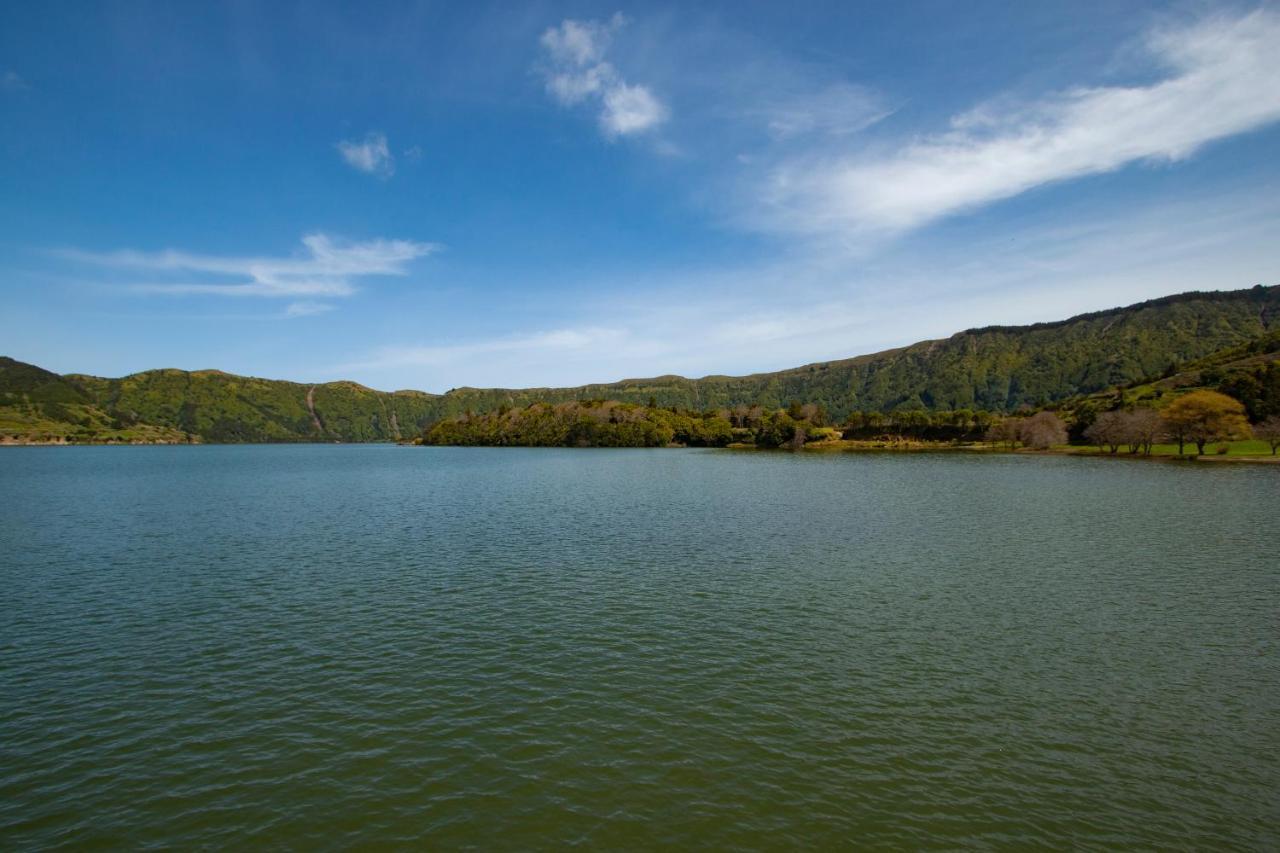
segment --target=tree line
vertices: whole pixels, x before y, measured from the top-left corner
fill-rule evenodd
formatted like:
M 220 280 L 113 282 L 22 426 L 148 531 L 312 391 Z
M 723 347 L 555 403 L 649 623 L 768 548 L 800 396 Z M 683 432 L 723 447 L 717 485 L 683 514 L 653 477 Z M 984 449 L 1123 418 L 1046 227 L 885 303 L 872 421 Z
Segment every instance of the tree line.
M 1083 437 L 1103 451 L 1115 454 L 1123 447 L 1131 454 L 1150 454 L 1154 444 L 1164 441 L 1178 444 L 1178 455 L 1183 455 L 1187 445 L 1194 445 L 1197 455 L 1204 455 L 1207 444 L 1255 437 L 1267 442 L 1274 456 L 1280 446 L 1280 415 L 1270 415 L 1251 426 L 1247 418 L 1245 404 L 1220 392 L 1201 390 L 1181 395 L 1159 410 L 1148 407 L 1103 412 L 1084 430 Z
M 1070 424 L 1057 412 L 1048 410 L 1005 416 L 981 410 L 878 412 L 852 412 L 839 427 L 830 425 L 823 405 L 793 402 L 783 410 L 748 404 L 700 411 L 673 406 L 665 407 L 596 399 L 561 403 L 534 403 L 524 407 L 501 406 L 492 412 L 466 412 L 432 423 L 424 431 L 420 442 L 432 445 L 613 447 L 657 447 L 674 445 L 716 448 L 739 443 L 764 448 L 799 448 L 811 442 L 835 439 L 899 443 L 905 441 L 964 443 L 984 442 L 1009 449 L 1020 447 L 1043 450 L 1069 443 L 1073 429 L 1102 451 L 1150 454 L 1154 445 L 1167 440 L 1179 445 L 1179 455 L 1191 444 L 1202 455 L 1208 443 L 1256 436 L 1270 442 L 1273 454 L 1280 445 L 1280 417 L 1272 416 L 1250 428 L 1242 403 L 1219 393 L 1206 390 L 1184 394 L 1161 409 L 1142 407 L 1094 414 L 1086 409 L 1076 415 L 1090 418 L 1088 424 Z

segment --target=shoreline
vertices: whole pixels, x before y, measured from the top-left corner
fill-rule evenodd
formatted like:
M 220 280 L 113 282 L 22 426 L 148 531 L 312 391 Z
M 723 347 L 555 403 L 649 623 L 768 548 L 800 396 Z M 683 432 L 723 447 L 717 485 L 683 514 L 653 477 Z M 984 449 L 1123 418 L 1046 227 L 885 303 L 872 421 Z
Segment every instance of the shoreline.
M 1037 450 L 1026 448 L 995 448 L 978 444 L 956 444 L 917 442 L 890 443 L 840 439 L 812 443 L 794 450 L 783 448 L 764 448 L 749 444 L 735 443 L 720 447 L 702 447 L 697 449 L 777 453 L 806 453 L 823 454 L 866 453 L 910 454 L 919 453 L 958 453 L 1030 456 L 1054 456 L 1173 463 L 1241 463 L 1280 464 L 1280 455 L 1262 454 L 1229 454 L 1207 453 L 1202 455 L 1157 453 L 1148 455 L 1142 454 L 1097 452 L 1090 446 Z M 543 446 L 507 445 L 428 445 L 410 441 L 340 442 L 336 441 L 226 442 L 183 441 L 109 441 L 87 442 L 63 441 L 17 441 L 4 436 L 0 441 L 0 447 L 164 447 L 187 446 L 320 446 L 343 445 L 391 445 L 403 447 L 477 447 L 511 449 L 537 449 Z M 686 444 L 654 448 L 638 447 L 572 447 L 553 445 L 548 449 L 592 450 L 597 449 L 690 449 Z
M 1186 453 L 1181 455 L 1165 453 L 1137 454 L 1122 451 L 1115 453 L 1097 451 L 1090 445 L 1059 447 L 1043 450 L 1024 448 L 1002 448 L 970 443 L 961 445 L 923 442 L 905 442 L 898 444 L 845 440 L 807 444 L 796 452 L 849 453 L 873 453 L 970 452 L 968 453 L 1038 456 L 1064 456 L 1080 458 L 1123 459 L 1136 461 L 1193 463 L 1198 462 L 1257 462 L 1268 464 L 1280 464 L 1280 454 L 1229 454 L 1207 453 L 1198 455 Z M 734 449 L 763 449 L 749 445 L 730 446 Z

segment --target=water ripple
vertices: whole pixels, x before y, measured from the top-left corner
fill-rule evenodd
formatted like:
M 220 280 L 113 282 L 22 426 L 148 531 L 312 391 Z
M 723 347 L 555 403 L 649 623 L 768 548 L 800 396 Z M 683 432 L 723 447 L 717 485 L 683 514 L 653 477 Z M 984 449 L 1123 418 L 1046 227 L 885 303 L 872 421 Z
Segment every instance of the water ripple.
M 1231 466 L 1114 465 L 1104 461 L 946 456 L 799 456 L 705 452 L 406 449 L 380 447 L 7 448 L 0 457 L 0 597 L 0 844 L 7 848 L 202 846 L 342 847 L 372 845 L 489 849 L 658 846 L 1275 849 L 1280 843 L 1280 535 L 1276 470 Z

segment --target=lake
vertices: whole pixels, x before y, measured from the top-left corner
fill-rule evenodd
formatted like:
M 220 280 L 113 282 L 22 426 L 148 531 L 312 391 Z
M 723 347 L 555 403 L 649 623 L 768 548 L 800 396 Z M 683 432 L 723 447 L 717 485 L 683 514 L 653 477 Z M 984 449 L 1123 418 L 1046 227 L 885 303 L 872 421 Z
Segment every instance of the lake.
M 692 450 L 477 449 L 315 445 L 0 449 L 0 848 L 421 845 L 485 849 L 711 847 L 1277 848 L 1280 826 L 1280 467 L 954 453 L 823 455 Z

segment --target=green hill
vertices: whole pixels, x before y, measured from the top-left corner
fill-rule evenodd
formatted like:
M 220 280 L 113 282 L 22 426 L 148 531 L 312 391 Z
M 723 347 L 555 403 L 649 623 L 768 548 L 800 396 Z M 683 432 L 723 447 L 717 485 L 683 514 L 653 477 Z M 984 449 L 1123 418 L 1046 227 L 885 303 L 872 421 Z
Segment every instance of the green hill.
M 416 391 L 380 392 L 349 381 L 313 385 L 238 376 L 213 370 L 189 372 L 167 368 L 135 374 L 117 380 L 70 374 L 67 379 L 124 422 L 162 424 L 213 442 L 370 441 L 398 440 L 416 435 L 433 414 L 435 396 Z
M 398 440 L 417 436 L 426 425 L 457 414 L 549 403 L 602 399 L 702 411 L 744 405 L 780 408 L 792 401 L 820 404 L 836 422 L 852 411 L 970 410 L 1010 411 L 1067 400 L 1173 373 L 1176 367 L 1244 346 L 1280 329 L 1280 285 L 1243 290 L 1187 293 L 1056 322 L 1016 327 L 986 327 L 875 354 L 741 377 L 711 376 L 697 379 L 669 376 L 566 388 L 502 389 L 458 388 L 440 396 L 413 391 L 381 392 L 348 381 L 310 385 L 206 371 L 152 370 L 116 379 L 77 375 L 60 376 L 7 358 L 0 362 L 0 440 L 56 431 L 67 440 L 200 440 L 217 442 Z
M 1270 416 L 1280 416 L 1280 328 L 1246 342 L 1220 350 L 1207 356 L 1171 366 L 1160 374 L 1088 394 L 1083 394 L 1060 401 L 1056 408 L 1073 426 L 1073 438 L 1101 412 L 1138 407 L 1160 408 L 1174 396 L 1201 389 L 1219 391 L 1241 401 L 1251 422 L 1259 422 Z
M 0 357 L 0 443 L 26 442 L 49 443 L 89 442 L 156 443 L 173 443 L 191 441 L 192 437 L 174 428 L 149 424 L 126 424 L 102 408 L 94 397 L 76 382 L 46 370 L 5 357 Z
M 1280 326 L 1280 286 L 1245 290 L 1182 294 L 1056 322 L 1018 327 L 986 327 L 875 354 L 743 377 L 710 376 L 700 379 L 667 376 L 561 389 L 489 390 L 465 388 L 452 390 L 437 402 L 443 415 L 544 402 L 603 399 L 700 409 L 756 404 L 771 408 L 785 407 L 791 400 L 823 405 L 834 420 L 854 411 L 935 410 L 977 409 L 1005 412 L 1052 402 L 1157 375 L 1174 365 L 1248 342 Z

